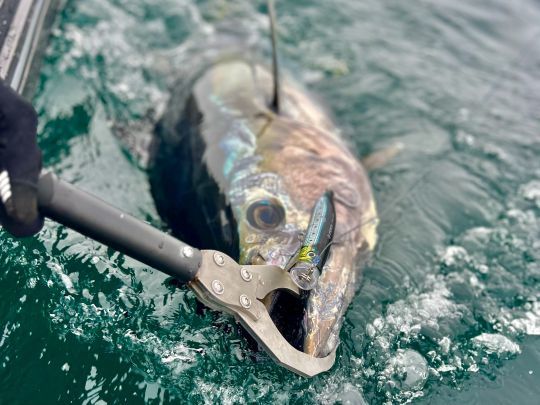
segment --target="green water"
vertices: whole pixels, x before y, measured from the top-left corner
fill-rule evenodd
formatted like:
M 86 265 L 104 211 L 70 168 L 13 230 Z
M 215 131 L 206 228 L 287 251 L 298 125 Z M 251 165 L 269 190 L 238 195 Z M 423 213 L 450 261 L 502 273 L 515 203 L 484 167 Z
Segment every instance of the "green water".
M 537 1 L 469 0 L 415 1 L 377 0 L 278 1 L 282 58 L 287 69 L 328 103 L 344 133 L 362 155 L 400 142 L 404 152 L 371 176 L 381 213 L 380 244 L 346 319 L 334 369 L 308 381 L 274 365 L 265 355 L 254 355 L 230 318 L 198 307 L 191 292 L 164 284 L 165 276 L 50 222 L 36 239 L 20 242 L 1 232 L 0 313 L 0 404 L 267 403 L 397 403 L 449 403 L 536 404 L 540 393 L 540 104 L 540 5 Z M 142 122 L 134 138 L 143 141 L 149 118 L 165 104 L 176 67 L 186 66 L 203 45 L 200 39 L 222 23 L 233 21 L 268 56 L 268 30 L 263 1 L 129 0 L 71 0 L 61 13 L 45 61 L 35 102 L 40 114 L 40 139 L 45 162 L 64 178 L 151 223 L 166 229 L 155 210 L 145 172 L 111 131 L 112 123 Z

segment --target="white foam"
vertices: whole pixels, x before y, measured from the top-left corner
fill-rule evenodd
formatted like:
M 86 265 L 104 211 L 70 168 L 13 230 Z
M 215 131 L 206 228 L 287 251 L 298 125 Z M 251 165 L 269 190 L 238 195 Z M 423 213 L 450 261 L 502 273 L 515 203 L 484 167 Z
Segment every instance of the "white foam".
M 439 342 L 439 346 L 440 346 L 443 353 L 448 354 L 448 353 L 450 349 L 451 341 L 449 337 L 443 337 Z
M 540 336 L 540 302 L 535 302 L 526 307 L 530 309 L 520 317 L 515 318 L 510 321 L 510 325 L 517 331 L 525 334 L 530 335 Z
M 458 130 L 456 136 L 456 141 L 461 144 L 468 146 L 473 146 L 476 142 L 474 136 L 462 130 Z
M 139 337 L 132 331 L 128 330 L 125 335 L 133 344 L 140 345 L 148 349 L 160 358 L 162 363 L 168 365 L 174 370 L 179 372 L 183 371 L 196 361 L 196 353 L 204 353 L 203 349 L 193 349 L 181 343 L 176 342 L 174 345 L 170 345 L 169 342 L 164 341 L 153 333 L 146 333 Z
M 448 246 L 443 254 L 441 258 L 442 262 L 448 266 L 453 266 L 459 261 L 468 260 L 468 255 L 466 249 L 460 246 Z
M 73 280 L 68 275 L 63 272 L 63 270 L 62 266 L 57 263 L 51 263 L 47 266 L 59 277 L 67 291 L 71 294 L 77 294 L 77 292 L 74 286 Z
M 456 366 L 455 366 L 448 364 L 444 364 L 437 368 L 437 370 L 440 374 L 441 373 L 451 372 L 456 370 L 457 369 Z
M 520 194 L 527 200 L 535 202 L 536 206 L 540 208 L 540 180 L 534 180 L 524 185 L 520 189 Z
M 448 289 L 442 276 L 427 275 L 426 280 L 426 292 L 412 294 L 404 300 L 400 300 L 388 306 L 387 313 L 384 318 L 380 317 L 375 319 L 372 323 L 367 326 L 367 333 L 372 336 L 381 348 L 389 348 L 389 339 L 392 339 L 399 335 L 408 337 L 417 335 L 424 326 L 438 330 L 440 327 L 439 322 L 442 318 L 447 322 L 461 318 L 464 310 L 463 306 L 452 301 L 451 298 L 451 293 Z
M 515 343 L 505 336 L 500 334 L 482 333 L 472 339 L 473 344 L 479 348 L 482 348 L 486 353 L 491 354 L 497 354 L 501 355 L 506 354 L 519 354 L 521 350 L 518 344 Z

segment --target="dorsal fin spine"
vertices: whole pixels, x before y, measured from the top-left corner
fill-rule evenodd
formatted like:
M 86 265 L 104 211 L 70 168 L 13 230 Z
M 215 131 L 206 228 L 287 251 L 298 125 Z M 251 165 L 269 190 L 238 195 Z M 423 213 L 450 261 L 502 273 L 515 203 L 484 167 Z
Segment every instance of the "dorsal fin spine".
M 271 104 L 271 107 L 277 115 L 280 113 L 281 103 L 281 88 L 280 84 L 279 63 L 277 51 L 277 29 L 276 16 L 274 4 L 274 0 L 268 0 L 268 10 L 270 22 L 271 38 L 272 45 L 273 79 L 273 96 Z

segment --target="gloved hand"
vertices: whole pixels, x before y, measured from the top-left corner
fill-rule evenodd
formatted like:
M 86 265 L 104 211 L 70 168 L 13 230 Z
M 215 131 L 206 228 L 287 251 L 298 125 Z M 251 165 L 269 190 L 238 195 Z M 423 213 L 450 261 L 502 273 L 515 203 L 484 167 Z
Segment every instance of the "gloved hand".
M 37 185 L 42 163 L 41 152 L 37 144 L 37 115 L 33 107 L 0 80 L 0 224 L 13 235 L 19 237 L 30 236 L 38 232 L 43 227 L 43 219 L 38 210 L 37 201 Z

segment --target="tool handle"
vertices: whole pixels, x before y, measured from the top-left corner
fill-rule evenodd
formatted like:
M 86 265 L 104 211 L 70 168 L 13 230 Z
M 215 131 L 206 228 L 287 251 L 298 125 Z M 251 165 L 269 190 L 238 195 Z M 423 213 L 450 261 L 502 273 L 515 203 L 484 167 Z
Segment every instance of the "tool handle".
M 188 282 L 194 279 L 197 275 L 202 258 L 200 251 L 155 228 L 150 225 L 127 214 L 92 195 L 83 191 L 68 183 L 61 180 L 51 173 L 46 173 L 41 175 L 38 186 L 38 198 L 40 211 L 43 215 L 109 247 L 127 255 L 160 271 L 175 277 L 183 282 Z

